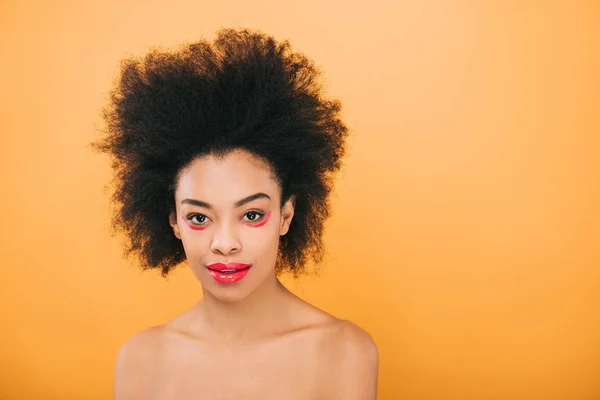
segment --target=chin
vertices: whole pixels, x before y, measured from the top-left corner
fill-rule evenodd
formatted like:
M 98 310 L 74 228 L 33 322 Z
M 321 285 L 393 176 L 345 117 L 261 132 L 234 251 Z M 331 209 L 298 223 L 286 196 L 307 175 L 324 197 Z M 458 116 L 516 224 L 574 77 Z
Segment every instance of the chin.
M 210 292 L 211 295 L 220 301 L 226 303 L 233 303 L 243 301 L 250 293 L 243 292 L 239 290 L 233 290 L 229 289 L 225 290 L 210 290 L 205 288 L 204 290 Z

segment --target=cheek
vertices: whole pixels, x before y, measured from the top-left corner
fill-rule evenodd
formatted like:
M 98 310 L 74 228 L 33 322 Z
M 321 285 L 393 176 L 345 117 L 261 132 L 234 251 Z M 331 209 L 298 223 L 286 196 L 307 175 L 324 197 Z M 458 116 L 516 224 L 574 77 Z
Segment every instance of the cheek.
M 265 255 L 270 257 L 273 253 L 277 254 L 279 243 L 279 234 L 278 230 L 268 229 L 265 227 L 255 230 L 258 231 L 265 229 L 259 235 L 258 232 L 248 232 L 247 238 L 243 243 L 248 251 L 254 252 L 256 256 Z
M 210 251 L 211 242 L 208 235 L 195 235 L 196 231 L 190 230 L 187 226 L 183 226 L 184 232 L 181 233 L 181 238 L 185 253 L 187 258 L 197 258 L 198 256 Z

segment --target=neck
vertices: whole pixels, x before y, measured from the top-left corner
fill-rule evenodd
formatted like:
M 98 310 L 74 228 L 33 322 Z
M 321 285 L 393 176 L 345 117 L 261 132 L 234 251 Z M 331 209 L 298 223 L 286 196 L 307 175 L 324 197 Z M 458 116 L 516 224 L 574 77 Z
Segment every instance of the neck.
M 233 341 L 258 339 L 277 331 L 289 318 L 291 301 L 294 296 L 274 275 L 247 297 L 239 301 L 225 302 L 218 299 L 208 292 L 204 290 L 204 297 L 198 304 L 204 323 L 208 329 L 222 341 L 228 342 Z

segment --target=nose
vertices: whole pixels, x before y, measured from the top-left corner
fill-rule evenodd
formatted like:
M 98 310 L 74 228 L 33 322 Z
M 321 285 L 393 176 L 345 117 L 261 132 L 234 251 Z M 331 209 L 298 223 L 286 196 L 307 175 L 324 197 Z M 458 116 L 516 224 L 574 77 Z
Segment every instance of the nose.
M 241 243 L 237 234 L 236 230 L 228 226 L 221 226 L 215 231 L 211 245 L 211 250 L 215 253 L 225 255 L 237 253 L 241 250 Z

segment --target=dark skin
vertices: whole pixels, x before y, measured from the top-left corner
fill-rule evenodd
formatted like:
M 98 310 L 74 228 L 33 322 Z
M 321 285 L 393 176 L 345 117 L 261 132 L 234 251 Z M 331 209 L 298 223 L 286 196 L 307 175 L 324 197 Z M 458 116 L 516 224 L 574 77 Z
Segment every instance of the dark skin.
M 190 267 L 202 285 L 204 296 L 195 306 L 163 325 L 146 329 L 128 340 L 119 351 L 115 376 L 115 400 L 162 399 L 318 399 L 371 400 L 376 398 L 378 365 L 377 348 L 371 337 L 354 323 L 339 319 L 305 302 L 283 286 L 275 274 L 275 263 L 280 235 L 286 235 L 294 213 L 294 197 L 280 206 L 280 187 L 266 162 L 240 149 L 220 159 L 210 156 L 197 159 L 179 175 L 175 196 L 176 210 L 168 217 L 174 233 L 182 241 Z M 207 263 L 230 261 L 253 264 L 246 277 L 234 284 L 223 284 L 213 279 L 206 267 Z M 241 204 L 240 200 L 258 193 L 265 194 Z M 185 203 L 185 199 L 201 200 L 205 205 Z M 261 224 L 269 210 L 271 214 L 266 224 Z

